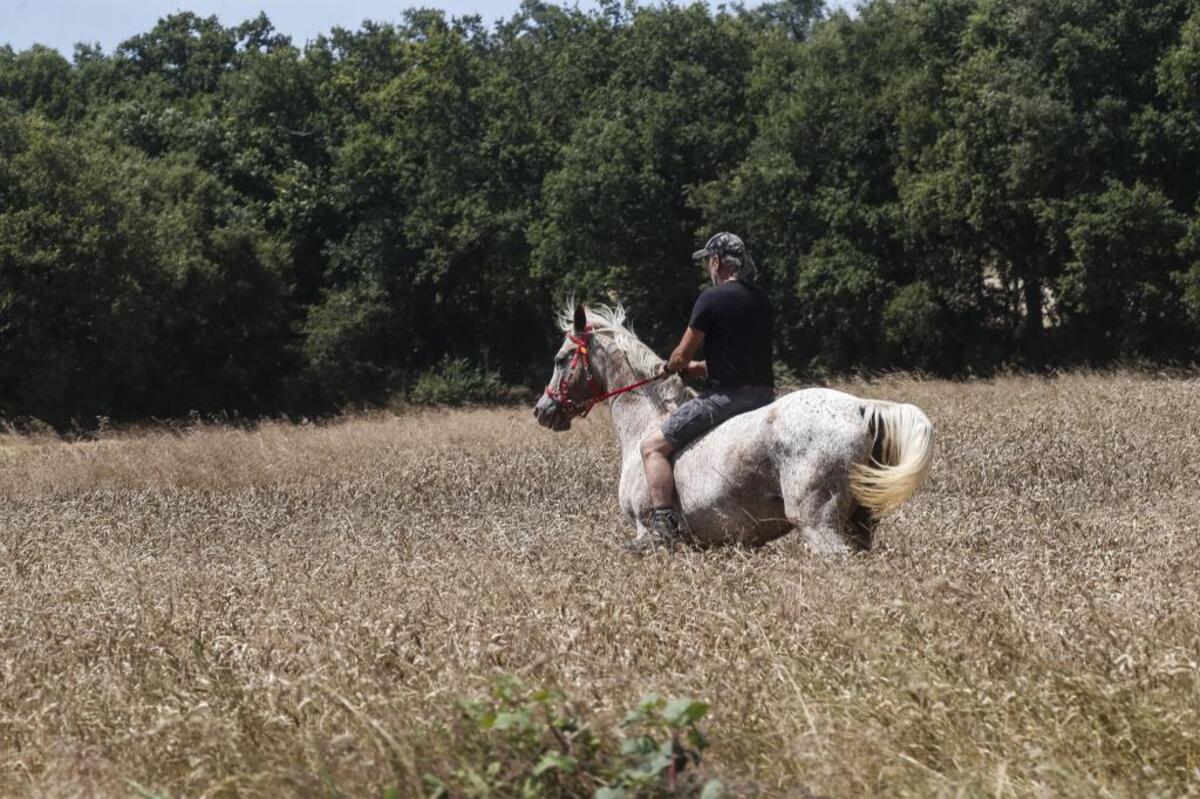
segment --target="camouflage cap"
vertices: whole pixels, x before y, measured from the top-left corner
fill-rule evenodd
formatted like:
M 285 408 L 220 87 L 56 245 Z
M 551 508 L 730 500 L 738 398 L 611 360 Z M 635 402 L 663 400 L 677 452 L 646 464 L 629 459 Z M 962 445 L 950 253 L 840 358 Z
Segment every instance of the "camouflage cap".
M 740 259 L 744 257 L 746 252 L 745 244 L 737 235 L 727 232 L 722 232 L 714 235 L 708 240 L 703 249 L 696 251 L 693 255 L 693 261 L 713 255 L 722 256 L 729 256 Z

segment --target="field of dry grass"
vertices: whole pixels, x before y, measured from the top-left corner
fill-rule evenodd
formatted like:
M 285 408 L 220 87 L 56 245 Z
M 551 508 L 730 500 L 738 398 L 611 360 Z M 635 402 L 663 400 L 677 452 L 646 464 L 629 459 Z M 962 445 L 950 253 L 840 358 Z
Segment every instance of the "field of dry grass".
M 857 394 L 915 402 L 933 419 L 939 434 L 934 470 L 924 489 L 881 527 L 874 552 L 841 560 L 811 557 L 793 536 L 761 551 L 691 553 L 637 561 L 617 553 L 626 536 L 615 502 L 616 445 L 603 412 L 558 435 L 537 428 L 528 409 L 426 411 L 350 419 L 329 425 L 111 433 L 96 441 L 67 444 L 51 438 L 0 437 L 0 795 L 415 795 L 423 774 L 453 767 L 456 700 L 483 693 L 501 673 L 562 689 L 603 730 L 648 691 L 704 698 L 713 708 L 702 726 L 713 742 L 703 766 L 737 795 L 1200 795 L 1200 502 L 1200 380 L 1129 375 L 1074 375 L 1047 380 L 1020 377 L 965 383 L 895 379 L 845 386 Z

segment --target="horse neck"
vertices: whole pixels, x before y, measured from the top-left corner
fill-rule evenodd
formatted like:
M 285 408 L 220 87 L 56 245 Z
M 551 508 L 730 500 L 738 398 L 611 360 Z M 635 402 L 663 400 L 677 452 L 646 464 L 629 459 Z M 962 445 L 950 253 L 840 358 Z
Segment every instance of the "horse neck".
M 651 430 L 657 427 L 666 414 L 661 404 L 650 398 L 666 387 L 661 383 L 654 383 L 609 399 L 610 412 L 623 459 L 630 451 L 639 452 L 641 443 Z M 615 344 L 609 343 L 605 350 L 605 361 L 601 378 L 607 390 L 612 390 L 638 381 L 651 375 L 641 375 L 633 370 L 626 355 Z

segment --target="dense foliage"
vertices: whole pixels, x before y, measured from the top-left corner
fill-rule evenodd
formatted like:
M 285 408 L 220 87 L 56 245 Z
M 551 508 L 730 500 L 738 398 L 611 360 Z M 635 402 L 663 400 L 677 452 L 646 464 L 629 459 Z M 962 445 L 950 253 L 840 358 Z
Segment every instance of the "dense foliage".
M 494 27 L 423 10 L 297 46 L 262 17 L 231 28 L 186 12 L 168 17 L 109 53 L 79 45 L 71 62 L 52 50 L 0 48 L 0 415 L 34 415 L 54 423 L 199 411 L 303 412 L 380 400 L 436 365 L 464 358 L 513 382 L 538 382 L 553 344 L 552 310 L 569 296 L 629 304 L 640 333 L 661 348 L 679 334 L 702 277 L 687 257 L 709 233 L 732 228 L 748 240 L 779 313 L 777 357 L 798 374 L 852 368 L 914 367 L 944 373 L 1130 360 L 1193 361 L 1200 332 L 1200 1 L 1181 0 L 873 0 L 853 15 L 826 12 L 819 0 L 778 0 L 755 9 L 603 4 L 590 13 L 532 2 Z

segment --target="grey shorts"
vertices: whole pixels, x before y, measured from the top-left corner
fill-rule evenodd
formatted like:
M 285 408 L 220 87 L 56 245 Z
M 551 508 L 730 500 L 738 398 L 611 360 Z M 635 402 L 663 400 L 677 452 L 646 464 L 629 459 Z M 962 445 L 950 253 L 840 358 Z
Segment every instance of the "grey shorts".
M 705 392 L 682 405 L 661 423 L 661 433 L 674 450 L 678 450 L 733 416 L 750 411 L 768 404 L 775 399 L 774 390 L 766 387 L 744 387 L 730 390 L 717 389 Z

